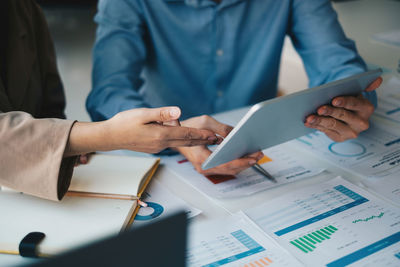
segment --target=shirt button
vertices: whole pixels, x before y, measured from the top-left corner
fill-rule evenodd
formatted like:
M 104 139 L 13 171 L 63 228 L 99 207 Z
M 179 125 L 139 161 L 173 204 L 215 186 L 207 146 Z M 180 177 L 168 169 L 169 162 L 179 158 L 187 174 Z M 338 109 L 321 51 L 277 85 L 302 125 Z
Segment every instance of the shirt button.
M 222 90 L 218 90 L 217 92 L 217 96 L 220 97 L 222 97 L 224 93 Z
M 218 56 L 222 56 L 224 53 L 225 52 L 221 49 L 218 49 L 216 52 L 216 53 Z

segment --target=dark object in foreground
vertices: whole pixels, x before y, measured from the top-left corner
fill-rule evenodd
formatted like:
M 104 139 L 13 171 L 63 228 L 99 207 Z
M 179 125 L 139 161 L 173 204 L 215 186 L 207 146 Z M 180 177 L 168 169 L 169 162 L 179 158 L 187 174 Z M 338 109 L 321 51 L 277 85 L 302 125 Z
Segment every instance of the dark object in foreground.
M 187 234 L 187 219 L 184 211 L 177 214 L 136 229 L 127 231 L 117 236 L 109 238 L 93 244 L 76 249 L 48 260 L 43 260 L 36 264 L 28 265 L 31 267 L 39 267 L 56 266 L 60 267 L 81 266 L 121 266 L 154 267 L 168 266 L 181 267 L 185 267 L 186 240 Z

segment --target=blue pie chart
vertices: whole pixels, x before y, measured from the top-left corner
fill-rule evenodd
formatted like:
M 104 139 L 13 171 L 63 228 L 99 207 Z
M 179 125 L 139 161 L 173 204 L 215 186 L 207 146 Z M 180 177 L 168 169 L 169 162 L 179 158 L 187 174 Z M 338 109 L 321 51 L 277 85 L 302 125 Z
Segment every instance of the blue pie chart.
M 151 220 L 158 217 L 163 213 L 164 209 L 160 204 L 153 202 L 147 202 L 145 203 L 149 206 L 145 207 L 141 207 L 138 213 L 135 218 L 135 220 L 144 221 Z M 147 215 L 142 215 L 145 214 Z
M 366 153 L 366 147 L 363 145 L 357 142 L 353 141 L 346 141 L 348 142 L 336 143 L 331 143 L 329 146 L 329 151 L 333 154 L 337 156 L 344 157 L 357 157 L 362 155 Z

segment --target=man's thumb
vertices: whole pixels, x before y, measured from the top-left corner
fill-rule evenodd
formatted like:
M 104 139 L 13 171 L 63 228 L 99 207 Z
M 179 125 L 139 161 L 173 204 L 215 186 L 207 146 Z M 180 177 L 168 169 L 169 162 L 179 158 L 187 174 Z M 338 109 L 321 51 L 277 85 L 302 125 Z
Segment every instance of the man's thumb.
M 382 83 L 383 79 L 380 77 L 378 77 L 375 81 L 370 84 L 365 90 L 366 92 L 370 92 L 376 90 Z

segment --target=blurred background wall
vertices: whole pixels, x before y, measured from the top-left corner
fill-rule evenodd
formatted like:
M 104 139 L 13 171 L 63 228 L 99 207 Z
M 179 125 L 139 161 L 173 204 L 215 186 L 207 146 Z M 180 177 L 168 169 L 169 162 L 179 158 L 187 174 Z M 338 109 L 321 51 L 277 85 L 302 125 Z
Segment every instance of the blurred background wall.
M 93 20 L 96 10 L 96 1 L 90 0 L 38 0 L 44 9 L 55 44 L 57 53 L 59 70 L 63 80 L 67 99 L 66 113 L 68 118 L 83 121 L 89 121 L 90 119 L 85 109 L 85 100 L 91 88 L 92 48 L 94 42 L 96 26 Z M 334 6 L 338 13 L 340 21 L 347 35 L 357 42 L 357 46 L 362 56 L 372 67 L 381 66 L 390 69 L 396 69 L 400 55 L 398 48 L 385 46 L 372 40 L 371 36 L 376 33 L 400 29 L 400 2 L 391 0 L 360 0 L 358 1 L 342 1 L 334 2 Z M 290 93 L 307 88 L 308 80 L 301 60 L 295 51 L 288 38 L 285 43 L 279 80 L 279 88 L 285 95 Z

